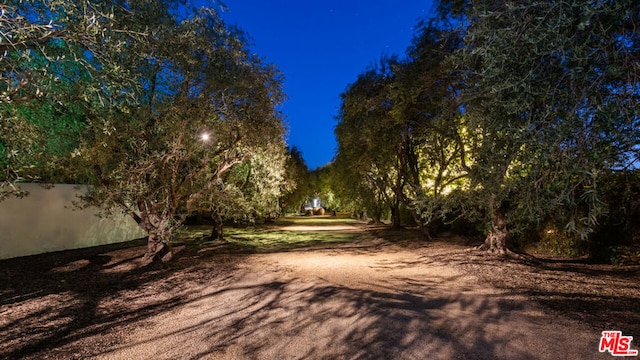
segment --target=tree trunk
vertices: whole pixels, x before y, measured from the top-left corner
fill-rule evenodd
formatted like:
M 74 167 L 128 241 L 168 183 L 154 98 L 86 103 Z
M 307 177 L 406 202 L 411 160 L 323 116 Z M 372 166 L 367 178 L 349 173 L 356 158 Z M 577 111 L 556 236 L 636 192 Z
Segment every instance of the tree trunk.
M 162 241 L 156 232 L 153 231 L 149 232 L 147 246 L 147 251 L 144 257 L 145 260 L 150 261 L 159 261 L 166 262 L 172 259 L 172 253 L 169 245 Z
M 212 214 L 213 224 L 214 222 L 213 228 L 211 234 L 211 238 L 214 240 L 223 240 L 223 227 L 224 223 L 222 218 L 218 213 L 214 211 Z
M 170 231 L 166 231 L 166 229 L 159 229 L 153 222 L 150 214 L 145 203 L 142 201 L 138 201 L 138 208 L 140 211 L 140 215 L 131 212 L 131 215 L 137 223 L 148 235 L 147 246 L 147 250 L 144 256 L 145 261 L 151 262 L 160 260 L 164 262 L 169 261 L 172 257 L 171 249 L 167 242 L 162 240 L 167 240 L 170 235 Z M 155 223 L 161 223 L 163 222 L 157 221 Z M 166 236 L 164 239 L 162 235 Z
M 415 223 L 418 227 L 423 237 L 427 240 L 431 240 L 433 239 L 430 234 L 429 227 L 426 225 L 416 209 L 412 207 L 409 207 L 409 211 Z
M 492 225 L 491 229 L 487 235 L 485 242 L 477 249 L 486 251 L 490 253 L 504 255 L 510 254 L 512 253 L 509 248 L 508 239 L 508 231 L 506 219 L 506 210 L 501 206 L 495 206 L 495 199 L 492 197 L 490 201 L 490 206 Z
M 223 224 L 222 222 L 214 221 L 214 225 L 211 234 L 211 239 L 216 240 L 223 240 Z
M 432 240 L 428 226 L 427 226 L 421 221 L 417 223 L 419 224 L 418 225 L 420 232 L 425 239 L 428 240 Z
M 399 205 L 397 201 L 392 207 L 391 209 L 392 223 L 392 229 L 397 230 L 402 228 L 401 223 L 401 219 Z

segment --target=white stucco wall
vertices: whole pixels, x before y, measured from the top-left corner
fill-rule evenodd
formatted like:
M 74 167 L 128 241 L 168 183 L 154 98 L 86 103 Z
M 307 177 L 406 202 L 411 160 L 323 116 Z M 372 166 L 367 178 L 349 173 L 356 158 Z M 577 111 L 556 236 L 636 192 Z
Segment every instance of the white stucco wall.
M 0 202 L 0 259 L 16 257 L 54 251 L 80 248 L 132 240 L 138 238 L 145 237 L 144 233 L 130 217 L 122 215 L 117 215 L 110 218 L 101 218 L 97 216 L 97 209 L 85 209 L 81 210 L 74 208 L 72 201 L 77 200 L 76 195 L 83 190 L 74 185 L 56 185 L 50 189 L 46 189 L 36 184 L 21 184 L 21 187 L 29 192 L 29 196 L 21 199 L 10 198 Z

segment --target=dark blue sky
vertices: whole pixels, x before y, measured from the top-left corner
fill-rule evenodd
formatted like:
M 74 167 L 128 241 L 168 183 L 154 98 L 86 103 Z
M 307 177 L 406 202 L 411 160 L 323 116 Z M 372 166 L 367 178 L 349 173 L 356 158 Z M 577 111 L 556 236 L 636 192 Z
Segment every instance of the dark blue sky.
M 251 49 L 269 62 L 276 64 L 285 75 L 285 91 L 288 97 L 282 108 L 288 128 L 287 142 L 302 151 L 305 160 L 310 169 L 325 165 L 333 159 L 337 145 L 333 133 L 340 104 L 339 96 L 349 83 L 354 82 L 359 74 L 383 55 L 403 55 L 414 33 L 413 29 L 417 22 L 432 13 L 433 7 L 431 0 L 365 0 L 317 1 L 295 0 L 224 0 L 229 10 L 223 16 L 228 23 L 237 25 L 251 36 L 253 42 Z

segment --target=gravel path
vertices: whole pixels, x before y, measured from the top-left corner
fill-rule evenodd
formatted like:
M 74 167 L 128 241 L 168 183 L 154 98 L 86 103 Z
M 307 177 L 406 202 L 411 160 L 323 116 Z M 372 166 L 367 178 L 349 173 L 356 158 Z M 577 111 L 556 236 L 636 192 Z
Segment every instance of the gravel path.
M 599 334 L 567 318 L 551 316 L 538 306 L 524 298 L 481 285 L 475 279 L 438 260 L 444 252 L 465 250 L 449 247 L 431 247 L 407 249 L 402 246 L 373 240 L 353 246 L 253 255 L 244 260 L 228 281 L 203 286 L 193 300 L 151 319 L 148 324 L 127 335 L 121 345 L 99 354 L 102 359 L 423 359 L 592 359 L 611 357 L 598 352 Z
M 616 315 L 626 309 L 625 335 L 633 335 L 634 313 L 627 305 L 640 299 L 639 269 L 614 267 L 591 270 L 576 266 L 568 269 L 555 264 L 534 265 L 485 257 L 468 251 L 468 243 L 411 241 L 412 231 L 395 233 L 334 221 L 329 224 L 299 223 L 281 228 L 295 232 L 313 232 L 315 247 L 271 249 L 265 254 L 204 242 L 186 243 L 175 248 L 177 253 L 171 263 L 142 267 L 139 256 L 144 250 L 143 243 L 48 254 L 0 262 L 0 358 L 9 359 L 435 359 L 609 359 L 612 355 L 597 352 L 600 335 L 601 328 L 598 304 L 610 304 Z M 596 297 L 606 291 L 603 280 L 626 290 L 621 296 Z M 326 243 L 317 239 L 341 239 L 346 233 L 355 241 Z M 583 321 L 585 303 L 594 313 L 589 322 Z

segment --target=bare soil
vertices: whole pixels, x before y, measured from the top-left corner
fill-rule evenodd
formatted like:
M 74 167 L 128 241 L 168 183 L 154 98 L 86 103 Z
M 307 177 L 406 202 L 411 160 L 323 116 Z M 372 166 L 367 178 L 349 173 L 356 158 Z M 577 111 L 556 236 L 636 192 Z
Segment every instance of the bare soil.
M 302 226 L 289 224 L 281 230 L 353 234 L 353 242 L 323 245 L 321 236 L 308 247 L 258 249 L 194 239 L 176 245 L 174 258 L 168 263 L 143 264 L 144 241 L 39 255 L 0 261 L 0 358 L 5 359 L 471 359 L 606 359 L 612 355 L 597 352 L 600 335 L 603 330 L 619 330 L 634 337 L 633 349 L 640 349 L 640 266 L 603 266 L 567 259 L 526 257 L 515 259 L 496 257 L 470 250 L 477 242 L 471 239 L 447 238 L 425 241 L 413 230 L 391 231 L 377 226 L 318 224 Z

